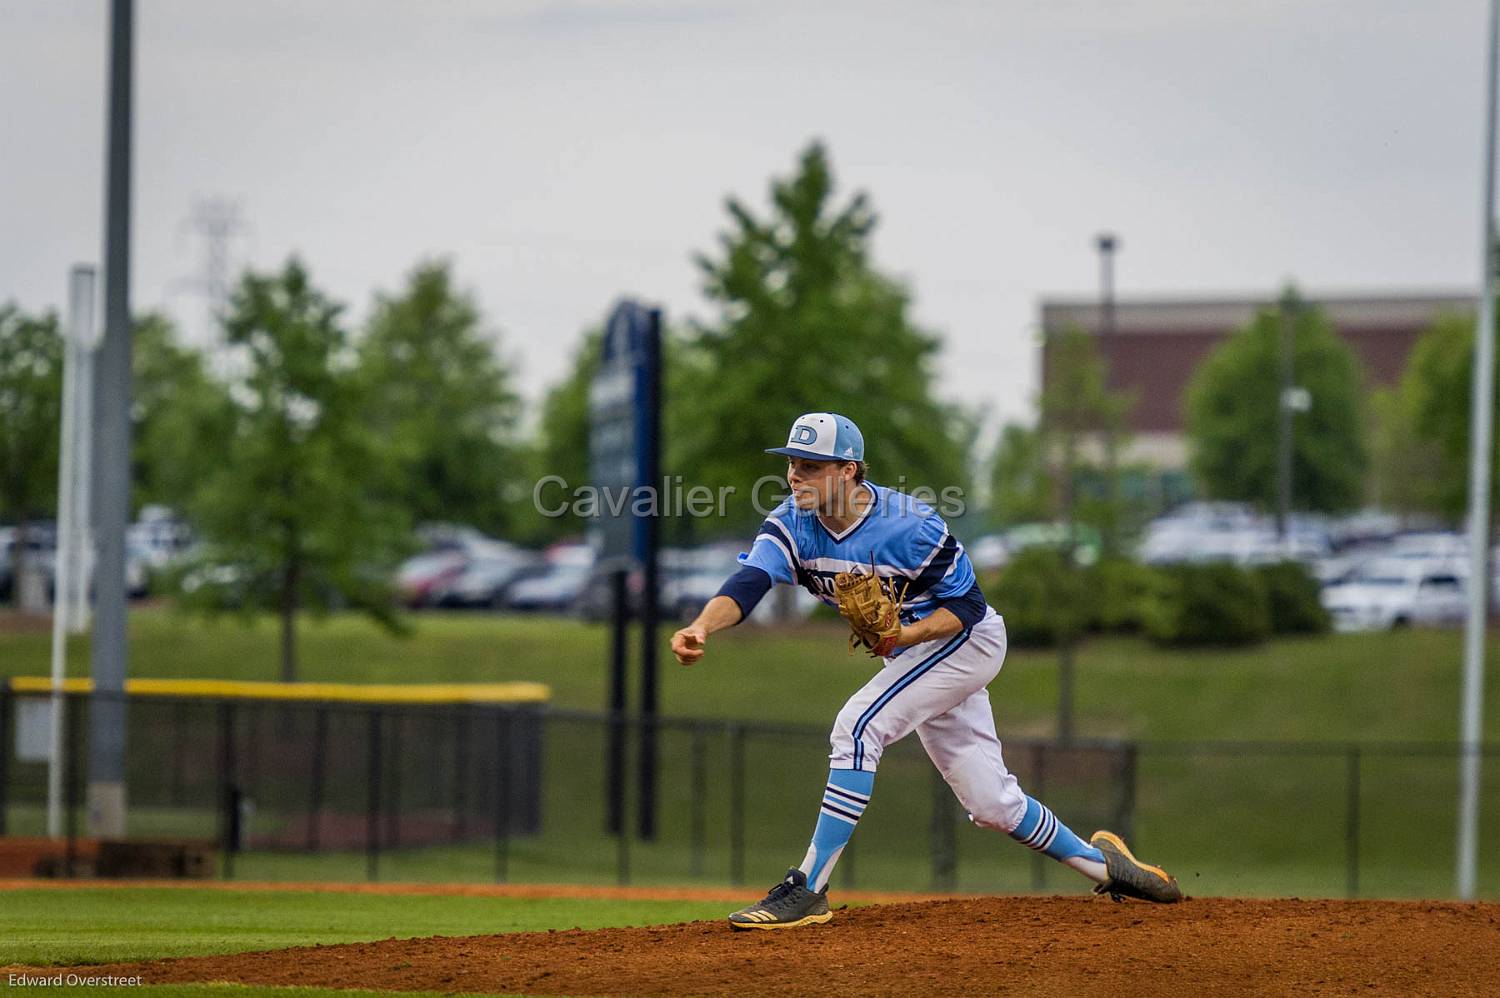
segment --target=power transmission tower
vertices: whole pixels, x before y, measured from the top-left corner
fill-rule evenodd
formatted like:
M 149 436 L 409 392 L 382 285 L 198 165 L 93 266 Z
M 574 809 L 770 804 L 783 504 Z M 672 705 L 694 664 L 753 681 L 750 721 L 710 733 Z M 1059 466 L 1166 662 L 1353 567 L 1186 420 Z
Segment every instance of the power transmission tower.
M 245 229 L 239 202 L 225 198 L 203 198 L 196 202 L 188 223 L 203 240 L 202 274 L 197 283 L 205 299 L 207 321 L 203 345 L 212 354 L 222 345 L 222 318 L 227 307 L 231 280 L 231 244 Z

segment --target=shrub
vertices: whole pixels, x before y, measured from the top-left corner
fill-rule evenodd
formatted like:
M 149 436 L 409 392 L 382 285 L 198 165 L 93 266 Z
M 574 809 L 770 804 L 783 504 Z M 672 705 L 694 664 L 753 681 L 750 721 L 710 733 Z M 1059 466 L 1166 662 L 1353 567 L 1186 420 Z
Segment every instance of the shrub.
M 1079 636 L 1091 624 L 1096 603 L 1090 574 L 1067 563 L 1061 553 L 1054 549 L 1035 547 L 1020 552 L 984 590 L 989 601 L 1005 618 L 1009 643 L 1016 647 L 1041 647 L 1056 644 L 1063 635 Z
M 1257 567 L 1255 571 L 1267 593 L 1271 631 L 1277 634 L 1318 634 L 1328 632 L 1331 623 L 1328 612 L 1321 603 L 1319 584 L 1301 563 L 1289 561 Z
M 1228 563 L 1168 566 L 1158 571 L 1156 583 L 1145 603 L 1144 622 L 1146 635 L 1155 643 L 1169 645 L 1240 645 L 1258 643 L 1269 635 L 1271 628 L 1269 604 L 1265 588 L 1258 576 Z
M 1092 590 L 1096 598 L 1094 627 L 1105 633 L 1135 633 L 1143 629 L 1146 602 L 1157 583 L 1155 570 L 1149 566 L 1121 558 L 1112 558 L 1101 561 L 1089 570 L 1093 578 Z

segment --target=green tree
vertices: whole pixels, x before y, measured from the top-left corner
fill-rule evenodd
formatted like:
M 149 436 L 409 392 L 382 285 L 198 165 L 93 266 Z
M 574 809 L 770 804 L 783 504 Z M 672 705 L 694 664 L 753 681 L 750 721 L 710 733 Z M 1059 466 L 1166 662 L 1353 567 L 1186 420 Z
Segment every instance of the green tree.
M 1108 438 L 1117 447 L 1123 443 L 1124 421 L 1132 401 L 1126 394 L 1107 390 L 1104 363 L 1095 338 L 1075 326 L 1052 334 L 1039 405 L 1041 444 L 1049 472 L 1055 515 L 1066 523 L 1084 523 L 1098 528 L 1105 537 L 1114 537 L 1123 519 L 1119 487 L 1110 488 L 1104 480 L 1103 459 Z M 1118 479 L 1123 470 L 1116 465 L 1113 472 Z
M 1129 398 L 1107 389 L 1104 364 L 1094 338 L 1075 326 L 1053 334 L 1039 404 L 1042 447 L 1050 471 L 1056 514 L 1068 530 L 1068 541 L 1059 558 L 1063 578 L 1076 587 L 1077 564 L 1071 549 L 1080 523 L 1099 527 L 1104 535 L 1114 538 L 1120 523 L 1119 488 L 1106 489 L 1102 495 L 1080 499 L 1086 461 L 1104 458 L 1106 447 L 1120 445 Z M 1054 607 L 1059 655 L 1058 737 L 1072 738 L 1075 676 L 1074 648 L 1082 626 L 1076 615 Z M 1085 454 L 1085 447 L 1092 441 L 1097 453 Z
M 21 579 L 28 521 L 54 514 L 56 503 L 64 344 L 55 313 L 49 312 L 39 316 L 28 315 L 12 302 L 0 304 L 0 521 L 17 521 L 18 535 L 11 579 Z
M 878 220 L 868 197 L 860 192 L 840 203 L 828 154 L 815 142 L 801 154 L 795 176 L 772 182 L 770 213 L 762 218 L 735 197 L 725 203 L 731 222 L 714 253 L 697 256 L 706 296 L 719 308 L 717 320 L 700 326 L 696 346 L 702 353 L 706 381 L 694 386 L 694 420 L 683 431 L 680 471 L 696 483 L 736 487 L 736 501 L 722 530 L 741 532 L 758 519 L 748 499 L 758 477 L 783 473 L 783 465 L 762 450 L 782 443 L 794 417 L 808 411 L 838 411 L 852 418 L 863 430 L 872 477 L 890 486 L 969 487 L 968 459 L 978 423 L 971 413 L 933 398 L 933 366 L 941 345 L 938 337 L 916 326 L 909 316 L 910 295 L 903 285 L 874 267 L 870 243 Z
M 227 388 L 208 373 L 202 353 L 179 344 L 171 321 L 159 314 L 149 314 L 135 320 L 132 351 L 133 497 L 135 508 L 147 503 L 159 503 L 184 510 L 201 484 L 222 462 L 222 446 L 231 428 L 233 412 Z
M 1414 452 L 1425 465 L 1418 472 L 1428 478 L 1414 498 L 1414 504 L 1457 522 L 1465 516 L 1468 504 L 1468 479 L 1476 322 L 1472 316 L 1452 313 L 1441 316 L 1416 344 L 1399 388 L 1397 415 L 1392 418 L 1398 443 L 1404 444 L 1408 453 Z M 1492 470 L 1500 450 L 1500 441 L 1493 443 L 1491 455 Z
M 473 297 L 456 289 L 447 263 L 422 263 L 411 272 L 401 295 L 379 295 L 357 354 L 367 427 L 387 441 L 394 476 L 384 489 L 393 500 L 402 503 L 416 520 L 462 521 L 495 533 L 506 533 L 513 519 L 509 499 L 522 477 L 515 431 L 521 403 L 511 386 L 511 373 L 496 352 L 496 334 L 486 330 Z
M 282 679 L 293 682 L 297 677 L 296 622 L 303 609 L 322 611 L 347 604 L 364 610 L 389 627 L 396 628 L 388 579 L 411 527 L 406 513 L 373 487 L 391 479 L 380 429 L 364 425 L 360 380 L 352 369 L 339 307 L 313 286 L 304 267 L 293 258 L 277 275 L 245 274 L 233 295 L 225 324 L 227 341 L 243 353 L 243 373 L 232 382 L 230 428 L 218 450 L 222 460 L 191 503 L 193 518 L 209 542 L 209 556 L 234 566 L 236 595 L 243 610 L 274 609 L 280 617 Z
M 1003 528 L 1022 523 L 1049 519 L 1052 511 L 1049 480 L 1042 435 L 1038 429 L 1013 423 L 1003 427 L 991 467 L 989 517 L 992 527 Z
M 1451 485 L 1450 479 L 1455 473 L 1440 447 L 1433 441 L 1422 437 L 1418 431 L 1415 399 L 1421 390 L 1409 367 L 1401 382 L 1394 387 L 1376 390 L 1370 397 L 1370 421 L 1371 459 L 1368 501 L 1370 506 L 1406 513 L 1447 513 L 1443 494 Z M 1462 468 L 1456 474 L 1466 482 Z
M 539 421 L 537 446 L 540 474 L 555 476 L 565 481 L 567 491 L 589 483 L 589 441 L 590 429 L 589 388 L 599 367 L 602 338 L 602 329 L 592 328 L 585 332 L 573 355 L 568 376 L 549 390 L 542 401 Z M 555 537 L 580 531 L 587 525 L 570 515 L 548 520 Z M 547 495 L 549 502 L 556 493 L 549 491 Z
M 1193 472 L 1208 498 L 1254 502 L 1269 507 L 1276 503 L 1278 476 L 1277 448 L 1282 309 L 1266 308 L 1210 355 L 1193 377 L 1187 396 L 1187 427 Z M 1296 508 L 1328 512 L 1344 511 L 1356 507 L 1364 494 L 1368 452 L 1360 403 L 1362 376 L 1353 352 L 1339 337 L 1319 309 L 1303 305 L 1293 310 L 1292 330 L 1294 383 L 1311 394 L 1311 408 L 1294 416 L 1292 438 L 1292 499 Z

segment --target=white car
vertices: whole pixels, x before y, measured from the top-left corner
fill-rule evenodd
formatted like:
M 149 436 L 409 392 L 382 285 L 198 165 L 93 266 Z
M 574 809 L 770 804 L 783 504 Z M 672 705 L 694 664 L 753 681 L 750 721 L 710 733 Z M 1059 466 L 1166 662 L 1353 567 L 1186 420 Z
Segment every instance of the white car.
M 1406 626 L 1455 623 L 1463 620 L 1467 607 L 1464 579 L 1450 564 L 1410 558 L 1380 558 L 1365 564 L 1347 581 L 1326 587 L 1322 593 L 1322 603 L 1330 613 L 1334 629 L 1341 631 L 1383 630 Z

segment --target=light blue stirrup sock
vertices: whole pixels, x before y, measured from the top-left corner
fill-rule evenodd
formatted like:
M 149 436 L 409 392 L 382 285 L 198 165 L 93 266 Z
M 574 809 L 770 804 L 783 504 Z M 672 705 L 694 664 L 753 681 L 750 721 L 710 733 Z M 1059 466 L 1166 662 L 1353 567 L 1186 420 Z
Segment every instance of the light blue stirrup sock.
M 848 842 L 871 796 L 875 773 L 850 769 L 831 769 L 815 829 L 807 854 L 799 868 L 806 874 L 809 889 L 816 892 L 824 889 L 837 859 Z
M 1083 841 L 1065 825 L 1061 823 L 1047 807 L 1028 795 L 1025 813 L 1020 823 L 1009 835 L 1030 848 L 1061 862 L 1077 857 L 1104 863 L 1103 853 Z

